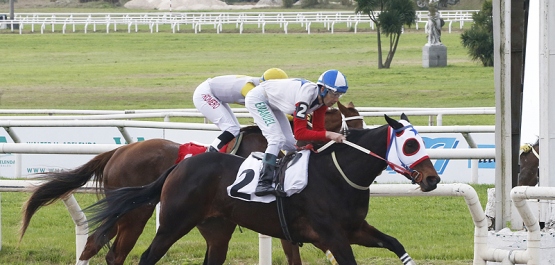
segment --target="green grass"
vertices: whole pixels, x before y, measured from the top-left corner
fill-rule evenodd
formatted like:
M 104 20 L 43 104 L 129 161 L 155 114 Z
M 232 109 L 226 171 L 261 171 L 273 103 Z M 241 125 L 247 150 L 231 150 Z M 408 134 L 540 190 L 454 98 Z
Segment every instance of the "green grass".
M 350 91 L 341 101 L 354 101 L 356 106 L 407 107 L 494 107 L 493 68 L 485 68 L 469 59 L 459 40 L 460 32 L 450 34 L 444 33 L 442 39 L 448 50 L 448 66 L 443 68 L 422 68 L 422 47 L 427 40 L 423 31 L 410 30 L 402 36 L 391 69 L 377 69 L 376 33 L 355 33 L 285 34 L 281 33 L 261 34 L 251 34 L 127 33 L 83 33 L 13 34 L 3 34 L 0 43 L 3 48 L 3 56 L 0 62 L 2 91 L 0 108 L 119 109 L 172 108 L 193 108 L 191 98 L 194 88 L 208 77 L 225 74 L 244 74 L 258 76 L 269 67 L 281 67 L 291 76 L 316 80 L 322 71 L 332 68 L 340 69 L 349 79 Z M 444 125 L 494 124 L 494 116 L 462 117 L 444 119 Z M 369 124 L 384 123 L 380 120 L 368 120 Z
M 395 237 L 403 244 L 408 252 L 418 264 L 450 265 L 457 264 L 472 264 L 474 226 L 464 199 L 460 197 L 373 197 L 370 201 L 370 208 L 367 221 L 383 232 Z M 74 225 L 62 202 L 44 208 L 36 214 L 22 242 L 18 244 L 18 233 L 21 205 L 28 195 L 24 193 L 2 193 L 2 249 L 0 253 L 0 264 L 73 264 L 75 245 Z M 205 244 L 196 228 L 176 243 L 158 264 L 201 264 L 204 256 Z M 242 233 L 237 229 L 231 242 L 226 264 L 256 264 L 258 260 L 258 235 L 254 232 L 244 228 Z M 384 249 L 373 249 L 357 246 L 352 246 L 360 264 L 401 264 L 394 254 Z M 125 264 L 136 264 L 141 254 L 148 246 L 154 234 L 154 218 L 152 218 Z M 328 264 L 320 251 L 310 244 L 305 244 L 301 249 L 301 255 L 305 264 Z M 286 264 L 279 240 L 273 239 L 273 264 Z M 97 198 L 93 195 L 77 194 L 76 198 L 82 207 L 93 203 Z M 486 191 L 492 185 L 473 185 L 481 200 L 482 207 L 485 207 Z M 91 264 L 104 263 L 105 249 L 91 260 Z
M 284 35 L 276 28 L 274 33 L 261 34 L 253 27 L 248 32 L 258 32 L 240 35 L 234 33 L 214 34 L 209 28 L 198 34 L 184 32 L 173 34 L 167 30 L 151 34 L 144 29 L 137 33 L 118 32 L 107 34 L 100 30 L 96 33 L 26 33 L 22 35 L 0 30 L 0 46 L 3 52 L 0 61 L 1 109 L 49 108 L 58 109 L 114 109 L 193 108 L 191 98 L 194 88 L 208 77 L 225 74 L 245 74 L 258 76 L 269 67 L 281 67 L 291 76 L 316 80 L 322 71 L 336 67 L 348 76 L 350 92 L 342 98 L 343 102 L 353 101 L 357 106 L 382 107 L 491 107 L 495 105 L 493 70 L 470 60 L 460 43 L 460 32 L 444 33 L 441 40 L 448 48 L 448 66 L 443 68 L 422 68 L 422 46 L 427 42 L 423 31 L 409 30 L 402 36 L 391 69 L 377 69 L 377 50 L 375 33 L 368 31 L 356 34 L 349 32 L 330 33 L 313 29 L 314 34 L 298 33 Z M 427 198 L 371 198 L 368 220 L 379 229 L 399 239 L 418 264 L 442 265 L 453 264 L 471 264 L 473 252 L 473 224 L 464 199 L 456 197 L 431 197 Z M 21 205 L 29 194 L 21 193 L 4 193 L 2 197 L 2 249 L 0 253 L 0 264 L 73 264 L 75 258 L 74 231 L 73 223 L 62 203 L 46 207 L 35 216 L 24 240 L 18 245 L 17 232 L 19 227 Z M 177 242 L 159 264 L 200 264 L 203 258 L 204 244 L 196 230 Z M 228 256 L 228 264 L 257 264 L 257 235 L 243 228 L 243 233 L 235 232 Z M 395 255 L 386 250 L 355 247 L 354 251 L 361 264 L 401 264 Z M 494 116 L 452 116 L 444 117 L 444 125 L 494 124 Z M 136 264 L 141 253 L 145 250 L 154 234 L 154 223 L 152 219 L 126 264 Z M 322 254 L 308 243 L 301 250 L 303 260 L 308 264 L 327 264 Z M 274 240 L 274 264 L 284 264 L 285 260 L 278 241 Z M 81 207 L 88 206 L 96 200 L 95 196 L 77 194 Z M 475 185 L 483 206 L 486 198 L 486 188 L 491 186 Z M 92 260 L 91 264 L 103 263 L 105 250 Z M 427 117 L 413 117 L 414 124 L 426 124 Z M 384 124 L 381 119 L 367 119 L 367 124 Z

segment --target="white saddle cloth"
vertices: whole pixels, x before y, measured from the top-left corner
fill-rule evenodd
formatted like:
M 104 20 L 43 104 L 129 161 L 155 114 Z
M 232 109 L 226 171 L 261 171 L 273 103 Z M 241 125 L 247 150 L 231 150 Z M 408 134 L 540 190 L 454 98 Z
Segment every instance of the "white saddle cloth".
M 275 200 L 275 195 L 268 195 L 260 197 L 255 195 L 254 193 L 258 183 L 259 176 L 262 166 L 262 157 L 264 154 L 260 152 L 253 152 L 242 164 L 238 172 L 237 177 L 234 183 L 227 187 L 227 192 L 230 197 L 248 201 L 269 203 Z M 306 187 L 308 179 L 308 159 L 310 154 L 310 150 L 303 150 L 298 153 L 299 158 L 294 160 L 287 165 L 286 176 L 284 182 L 284 190 L 288 197 L 301 191 Z

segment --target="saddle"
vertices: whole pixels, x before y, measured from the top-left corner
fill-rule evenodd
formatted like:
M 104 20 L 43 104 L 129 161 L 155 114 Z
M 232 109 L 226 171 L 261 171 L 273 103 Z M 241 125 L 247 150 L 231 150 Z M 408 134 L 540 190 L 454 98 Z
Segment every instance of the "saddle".
M 277 160 L 276 169 L 274 173 L 274 178 L 275 188 L 277 192 L 279 197 L 286 197 L 287 195 L 284 190 L 284 182 L 287 169 L 293 165 L 302 157 L 302 153 L 298 152 L 290 152 L 283 157 Z

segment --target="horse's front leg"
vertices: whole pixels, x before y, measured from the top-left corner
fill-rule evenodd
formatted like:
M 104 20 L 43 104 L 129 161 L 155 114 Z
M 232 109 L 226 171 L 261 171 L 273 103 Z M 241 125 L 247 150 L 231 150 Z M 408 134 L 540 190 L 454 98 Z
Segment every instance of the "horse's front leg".
M 300 255 L 299 246 L 287 240 L 283 239 L 281 239 L 281 243 L 288 262 L 288 265 L 302 265 L 302 261 Z
M 354 254 L 350 245 L 349 240 L 339 233 L 335 233 L 331 232 L 328 233 L 317 242 L 312 242 L 312 244 L 321 250 L 325 253 L 329 250 L 333 255 L 337 263 L 343 265 L 352 265 L 357 264 L 355 259 Z
M 352 244 L 356 244 L 368 247 L 385 248 L 395 253 L 403 263 L 405 265 L 417 265 L 408 254 L 403 246 L 397 239 L 393 237 L 383 233 L 372 226 L 365 222 L 351 237 L 349 242 Z

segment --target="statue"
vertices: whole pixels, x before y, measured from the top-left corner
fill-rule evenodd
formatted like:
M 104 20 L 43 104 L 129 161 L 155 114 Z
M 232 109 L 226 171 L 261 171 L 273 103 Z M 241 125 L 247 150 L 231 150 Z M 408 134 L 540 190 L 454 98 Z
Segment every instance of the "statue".
M 447 47 L 441 43 L 441 29 L 445 22 L 440 16 L 438 9 L 441 7 L 447 7 L 448 4 L 451 5 L 457 4 L 460 0 L 417 0 L 417 5 L 422 8 L 423 7 L 428 6 L 429 13 L 428 18 L 428 22 L 426 26 L 427 41 L 422 50 L 422 64 L 424 68 L 435 67 L 443 67 L 447 66 Z
M 441 45 L 441 29 L 444 24 L 444 20 L 440 18 L 440 15 L 435 5 L 440 5 L 441 1 L 435 0 L 430 0 L 429 11 L 428 22 L 426 26 L 426 31 L 428 34 L 428 45 Z
M 439 17 L 439 13 L 437 11 L 433 16 L 430 14 L 428 21 L 426 30 L 428 34 L 428 44 L 431 45 L 441 45 L 441 28 L 444 24 L 444 20 Z

